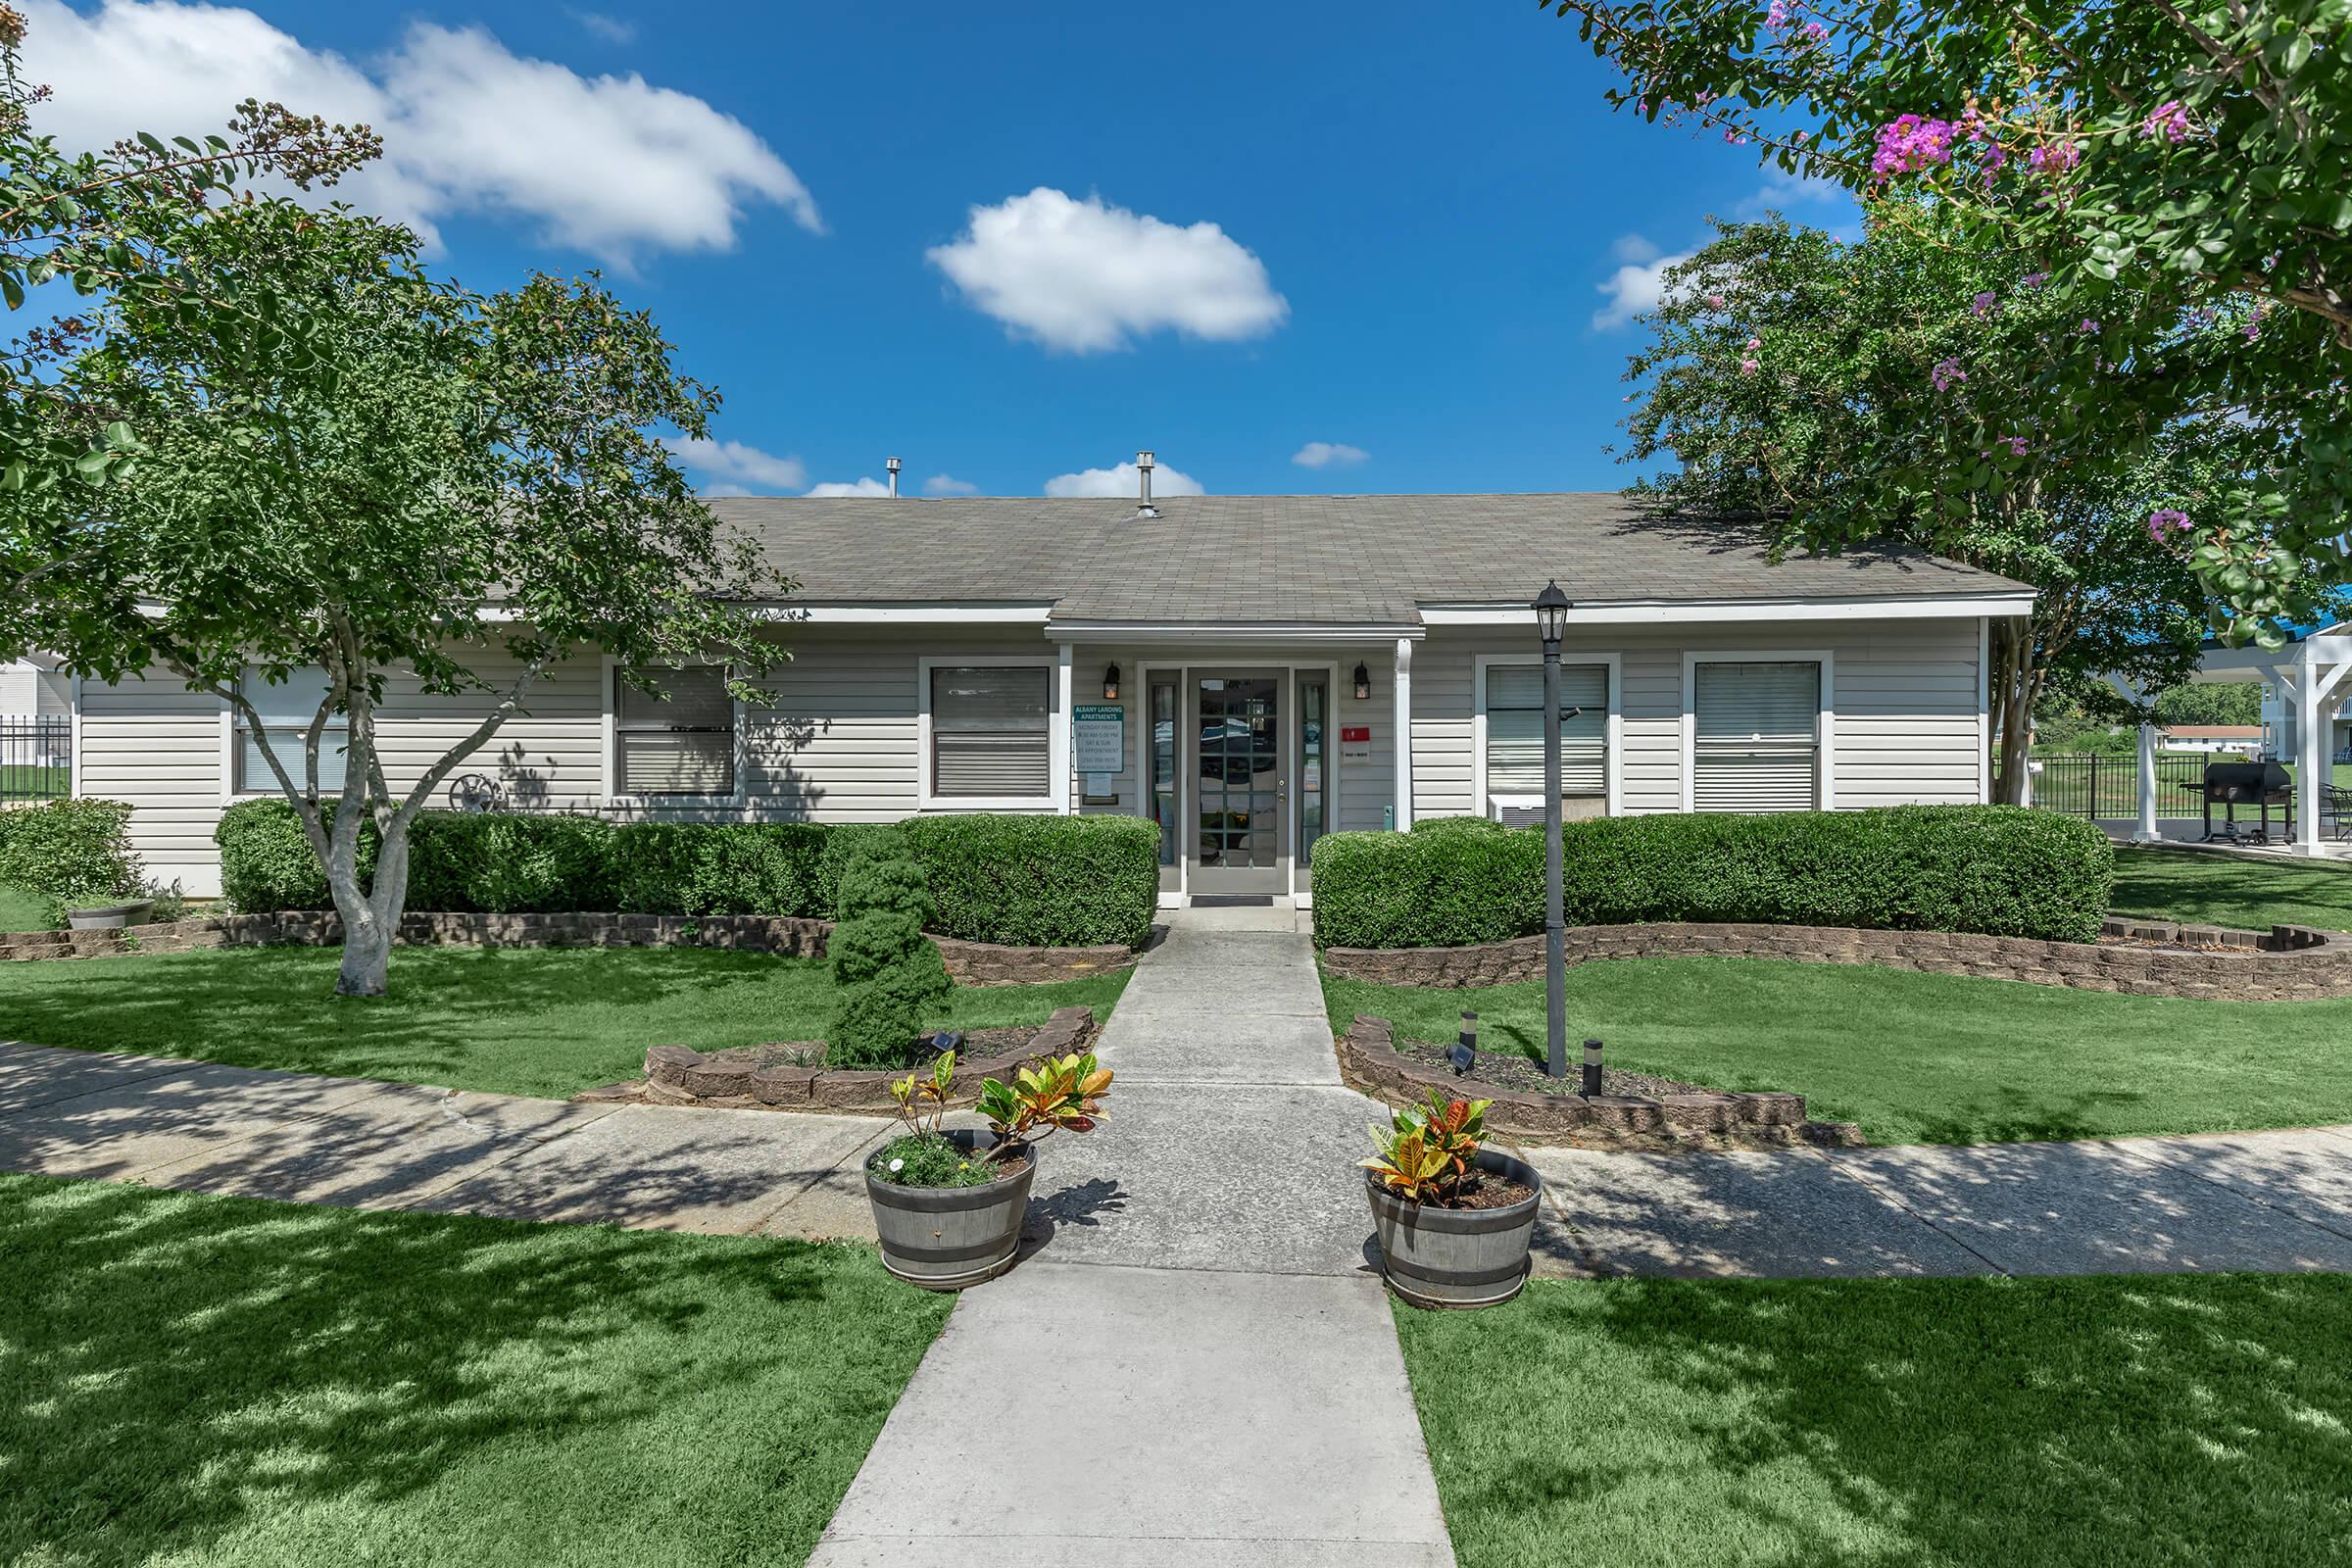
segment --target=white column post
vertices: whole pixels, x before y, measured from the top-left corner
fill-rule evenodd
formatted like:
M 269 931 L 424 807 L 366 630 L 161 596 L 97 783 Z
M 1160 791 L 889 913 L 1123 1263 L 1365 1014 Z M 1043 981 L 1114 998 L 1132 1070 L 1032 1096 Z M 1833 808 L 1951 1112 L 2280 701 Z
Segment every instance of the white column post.
M 2297 765 L 2295 785 L 2296 839 L 2301 854 L 2317 857 L 2321 852 L 2319 809 L 2323 795 L 2322 785 L 2329 778 L 2328 755 L 2323 731 L 2320 671 L 2316 639 L 2307 638 L 2302 646 L 2296 689 L 2297 710 Z
M 2156 753 L 2157 729 L 2153 722 L 2143 722 L 2138 729 L 2138 822 L 2133 837 L 2133 843 L 2150 844 L 2158 841 L 2157 810 L 2157 771 Z
M 1050 721 L 1050 748 L 1054 760 L 1053 779 L 1054 809 L 1061 814 L 1072 814 L 1078 792 L 1075 787 L 1073 738 L 1073 645 L 1067 641 L 1056 644 L 1056 661 L 1054 709 Z
M 1409 830 L 1413 819 L 1413 799 L 1411 769 L 1411 730 L 1410 674 L 1412 640 L 1399 637 L 1396 642 L 1394 706 L 1395 710 L 1394 773 L 1396 795 L 1395 813 L 1396 829 Z

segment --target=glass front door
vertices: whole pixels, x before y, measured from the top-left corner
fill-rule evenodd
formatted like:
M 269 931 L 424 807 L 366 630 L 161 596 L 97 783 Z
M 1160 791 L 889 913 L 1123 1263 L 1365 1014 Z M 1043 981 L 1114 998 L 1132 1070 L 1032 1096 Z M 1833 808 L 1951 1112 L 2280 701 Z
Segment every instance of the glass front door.
M 1274 675 L 1201 675 L 1194 679 L 1196 753 L 1194 799 L 1197 831 L 1191 887 L 1198 894 L 1280 894 L 1286 892 L 1288 783 L 1284 768 L 1285 736 L 1280 710 L 1281 677 Z

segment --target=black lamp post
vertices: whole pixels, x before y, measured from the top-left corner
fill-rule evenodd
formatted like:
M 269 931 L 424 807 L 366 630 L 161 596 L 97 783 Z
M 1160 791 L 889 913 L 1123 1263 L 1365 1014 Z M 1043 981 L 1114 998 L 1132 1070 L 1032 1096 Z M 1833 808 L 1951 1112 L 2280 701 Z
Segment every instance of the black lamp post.
M 1561 801 L 1562 745 L 1560 706 L 1561 649 L 1571 603 L 1553 579 L 1532 604 L 1543 650 L 1544 706 L 1544 799 L 1547 973 L 1546 1019 L 1546 1071 L 1554 1079 L 1566 1076 L 1564 975 L 1564 879 Z

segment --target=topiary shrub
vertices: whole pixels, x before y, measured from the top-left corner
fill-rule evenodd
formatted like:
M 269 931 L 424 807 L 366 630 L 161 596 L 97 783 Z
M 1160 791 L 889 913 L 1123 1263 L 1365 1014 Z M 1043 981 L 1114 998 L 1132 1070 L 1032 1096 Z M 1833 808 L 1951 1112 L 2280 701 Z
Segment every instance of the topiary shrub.
M 125 803 L 95 799 L 72 799 L 0 810 L 0 881 L 34 895 L 49 898 L 120 898 L 137 895 L 144 889 L 140 865 L 127 830 L 135 808 Z
M 1965 806 L 1761 815 L 1703 813 L 1589 819 L 1564 826 L 1564 904 L 1572 926 L 1665 921 L 1772 923 L 1964 932 L 2076 941 L 2094 940 L 2112 892 L 2113 847 L 2096 826 L 2078 818 L 2019 808 Z M 1325 946 L 1404 947 L 1471 945 L 1538 934 L 1544 929 L 1543 829 L 1329 834 L 1313 851 L 1316 940 Z
M 922 873 L 902 834 L 861 834 L 856 851 L 841 870 L 837 892 L 841 916 L 828 941 L 828 957 L 839 996 L 827 1043 L 827 1064 L 844 1067 L 899 1067 L 927 1020 L 946 1002 L 954 987 L 938 949 L 922 932 L 932 906 Z
M 1077 816 L 974 813 L 911 817 L 900 827 L 923 872 L 936 907 L 931 929 L 962 940 L 1021 946 L 1139 945 L 1148 938 L 1158 896 L 1158 829 L 1144 818 L 1120 815 Z

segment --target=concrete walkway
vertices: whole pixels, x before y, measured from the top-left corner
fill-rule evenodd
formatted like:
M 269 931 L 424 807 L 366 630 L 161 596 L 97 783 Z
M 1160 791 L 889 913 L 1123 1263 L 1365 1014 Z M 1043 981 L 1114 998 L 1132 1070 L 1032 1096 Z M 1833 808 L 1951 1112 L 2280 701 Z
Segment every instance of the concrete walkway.
M 1224 919 L 1178 924 L 1137 969 L 1097 1049 L 1117 1076 L 1104 1126 L 1085 1138 L 1056 1137 L 1041 1149 L 1039 1189 L 1051 1233 L 1032 1237 L 1043 1250 L 1002 1280 L 966 1295 L 903 1396 L 811 1560 L 811 1568 L 926 1568 L 968 1563 L 998 1543 L 1042 1568 L 1158 1568 L 1162 1564 L 1448 1566 L 1454 1562 L 1383 1289 L 1366 1259 L 1369 1215 L 1353 1164 L 1368 1147 L 1364 1126 L 1385 1110 L 1342 1086 L 1307 937 L 1241 929 Z M 1000 1459 L 1007 1434 L 984 1419 L 1026 1367 L 1049 1366 L 1064 1396 L 1041 1399 L 1022 1439 L 1073 1485 L 1040 1501 Z

